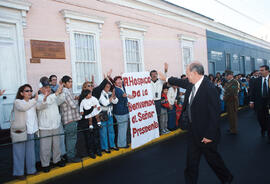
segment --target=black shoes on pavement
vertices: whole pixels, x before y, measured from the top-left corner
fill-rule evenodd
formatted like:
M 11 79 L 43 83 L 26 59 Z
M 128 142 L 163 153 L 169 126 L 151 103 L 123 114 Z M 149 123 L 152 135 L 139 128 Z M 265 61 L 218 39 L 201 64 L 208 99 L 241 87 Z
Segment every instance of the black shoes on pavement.
M 50 170 L 50 166 L 45 166 L 47 167 L 42 167 L 42 171 L 46 173 L 48 173 Z
M 96 155 L 95 154 L 91 152 L 90 154 L 89 152 L 89 157 L 93 159 L 97 158 L 96 157 Z
M 74 158 L 68 158 L 68 162 L 71 163 L 77 163 L 81 162 L 81 159 L 77 157 L 72 157 Z
M 110 149 L 112 150 L 119 151 L 119 148 L 117 147 L 111 147 Z

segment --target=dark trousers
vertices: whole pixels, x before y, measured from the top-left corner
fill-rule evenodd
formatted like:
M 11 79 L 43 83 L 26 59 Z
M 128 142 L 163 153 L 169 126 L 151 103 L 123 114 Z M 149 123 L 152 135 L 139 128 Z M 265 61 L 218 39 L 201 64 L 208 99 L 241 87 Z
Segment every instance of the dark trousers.
M 226 107 L 228 115 L 228 117 L 230 128 L 230 132 L 233 133 L 237 133 L 237 113 L 238 107 L 235 106 L 237 105 L 228 103 L 227 102 Z
M 175 105 L 173 105 L 173 109 L 172 110 L 168 109 L 167 111 L 168 115 L 168 122 L 167 126 L 169 130 L 175 130 L 176 128 L 176 109 Z
M 223 160 L 220 155 L 217 151 L 217 144 L 215 143 L 209 143 L 206 145 L 203 143 L 199 143 L 195 142 L 193 138 L 189 134 L 187 149 L 187 155 L 186 168 L 184 173 L 185 177 L 185 180 L 186 184 L 196 184 L 198 179 L 199 169 L 199 164 L 201 156 L 201 155 L 205 155 L 204 156 L 209 165 L 215 173 L 222 183 L 228 181 L 231 176 L 230 172 L 226 167 Z
M 100 139 L 99 133 L 99 129 L 97 126 L 96 122 L 93 117 L 93 124 L 94 128 L 93 131 L 89 131 L 89 121 L 84 119 L 79 121 L 78 124 L 78 133 L 77 150 L 77 156 L 82 157 L 89 155 L 89 153 L 96 153 L 101 152 Z
M 159 129 L 161 126 L 160 125 L 160 121 L 161 107 L 161 100 L 156 100 L 154 101 L 157 115 L 158 122 L 159 124 Z
M 268 114 L 267 110 L 268 111 L 266 103 L 264 103 L 260 109 L 256 110 L 257 118 L 258 121 L 260 125 L 261 129 L 262 133 L 263 132 L 267 131 L 268 137 L 270 140 L 270 128 Z

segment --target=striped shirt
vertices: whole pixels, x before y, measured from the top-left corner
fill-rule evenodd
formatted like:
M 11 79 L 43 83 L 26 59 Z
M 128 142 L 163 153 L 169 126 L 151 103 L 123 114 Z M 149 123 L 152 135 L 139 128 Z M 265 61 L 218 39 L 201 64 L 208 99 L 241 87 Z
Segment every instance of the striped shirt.
M 78 102 L 79 101 L 75 100 L 75 96 L 72 91 L 72 89 L 64 88 L 63 87 L 63 92 L 65 95 L 65 102 L 60 105 L 61 119 L 63 124 L 68 124 L 68 123 L 80 120 L 80 116 L 79 111 Z

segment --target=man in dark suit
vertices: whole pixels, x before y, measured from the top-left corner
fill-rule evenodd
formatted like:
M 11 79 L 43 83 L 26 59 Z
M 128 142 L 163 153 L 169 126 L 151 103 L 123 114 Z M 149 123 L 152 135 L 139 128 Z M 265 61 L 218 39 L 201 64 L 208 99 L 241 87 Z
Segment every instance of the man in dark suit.
M 189 118 L 187 156 L 187 160 L 185 172 L 184 171 L 186 184 L 196 184 L 198 179 L 200 157 L 203 153 L 208 163 L 222 183 L 231 183 L 233 179 L 232 175 L 225 165 L 220 155 L 217 151 L 217 147 L 220 137 L 219 118 L 220 120 L 220 102 L 217 90 L 214 85 L 204 75 L 204 69 L 201 63 L 192 63 L 187 67 L 186 72 L 188 79 L 180 79 L 172 77 L 168 79 L 169 84 L 178 86 L 186 89 L 185 100 L 183 106 L 183 111 L 187 110 Z M 166 78 L 163 74 L 162 79 Z M 160 79 L 162 74 L 160 72 Z
M 255 79 L 254 80 L 250 86 L 250 107 L 255 109 L 256 115 L 257 113 L 257 118 L 261 128 L 261 134 L 264 138 L 266 131 L 268 135 L 268 143 L 270 143 L 270 127 L 268 124 L 267 119 L 268 113 L 267 102 L 269 98 L 269 66 L 265 65 L 264 65 L 260 67 L 260 72 L 261 76 Z

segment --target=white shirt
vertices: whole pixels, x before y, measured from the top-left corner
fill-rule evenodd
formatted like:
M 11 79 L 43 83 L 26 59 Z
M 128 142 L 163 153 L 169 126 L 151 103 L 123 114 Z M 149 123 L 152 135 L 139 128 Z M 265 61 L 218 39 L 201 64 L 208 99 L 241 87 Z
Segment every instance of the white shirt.
M 159 100 L 161 99 L 161 95 L 163 86 L 163 81 L 162 81 L 159 79 L 158 78 L 156 82 L 153 82 L 151 79 L 151 85 L 153 97 L 154 100 Z
M 168 91 L 167 98 L 168 96 L 168 101 L 170 105 L 174 105 L 175 103 L 176 98 L 177 94 L 177 89 L 175 89 L 172 87 L 170 87 Z
M 97 99 L 97 97 L 96 99 L 93 95 L 92 97 L 88 99 L 84 98 L 81 103 L 80 106 L 80 112 L 84 112 L 84 108 L 86 110 L 92 109 L 91 108 L 96 105 L 96 109 L 95 107 L 92 112 L 84 117 L 87 119 L 88 119 L 95 116 L 101 112 L 101 107 L 99 111 L 98 108 L 99 106 L 100 108 L 100 105 Z
M 33 106 L 33 107 L 26 111 L 27 116 L 26 123 L 27 130 L 27 134 L 33 134 L 38 131 L 38 123 L 36 111 L 36 106 Z
M 115 100 L 114 98 L 110 104 L 109 94 L 103 90 L 100 97 L 99 101 L 102 106 L 101 105 L 101 109 L 104 111 L 108 111 L 106 112 L 110 115 L 112 115 L 113 105 L 111 104 L 116 104 L 118 103 L 118 99 L 116 96 Z
M 202 76 L 200 80 L 197 82 L 196 82 L 194 86 L 195 86 L 194 99 L 195 97 L 197 92 L 204 78 L 204 76 Z M 189 96 L 189 104 L 191 99 L 192 93 L 192 91 Z

